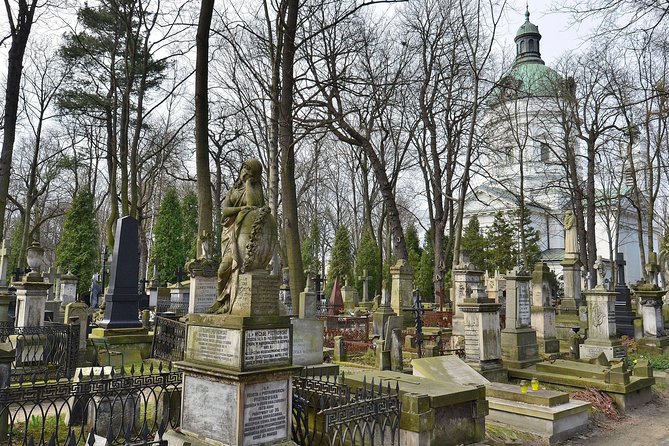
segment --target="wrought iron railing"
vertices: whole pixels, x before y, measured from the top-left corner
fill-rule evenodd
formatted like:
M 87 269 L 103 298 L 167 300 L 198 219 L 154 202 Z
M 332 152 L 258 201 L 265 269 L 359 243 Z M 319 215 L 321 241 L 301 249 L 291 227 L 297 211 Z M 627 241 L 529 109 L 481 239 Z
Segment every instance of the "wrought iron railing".
M 385 387 L 380 383 L 363 383 L 361 388 L 353 389 L 343 383 L 344 379 L 343 374 L 340 381 L 337 376 L 297 376 L 293 378 L 293 410 L 292 439 L 301 446 L 330 446 L 399 445 L 399 433 L 401 406 L 398 387 L 392 389 L 389 385 Z
M 15 327 L 8 323 L 0 323 L 0 343 L 10 343 L 15 352 L 15 359 L 12 363 L 11 381 L 15 383 L 33 382 L 55 380 L 72 377 L 76 369 L 79 351 L 79 324 L 46 323 L 43 327 Z
M 96 437 L 104 439 L 108 445 L 164 445 L 162 434 L 169 428 L 178 427 L 180 416 L 180 388 L 182 381 L 182 373 L 160 365 L 114 372 L 110 367 L 100 369 L 98 373 L 80 374 L 71 380 L 8 387 L 0 390 L 0 444 L 9 446 L 38 444 L 43 445 L 66 446 L 98 444 L 94 442 Z
M 186 324 L 178 321 L 160 317 L 156 317 L 154 324 L 154 336 L 152 348 L 152 358 L 168 361 L 183 361 L 186 338 Z

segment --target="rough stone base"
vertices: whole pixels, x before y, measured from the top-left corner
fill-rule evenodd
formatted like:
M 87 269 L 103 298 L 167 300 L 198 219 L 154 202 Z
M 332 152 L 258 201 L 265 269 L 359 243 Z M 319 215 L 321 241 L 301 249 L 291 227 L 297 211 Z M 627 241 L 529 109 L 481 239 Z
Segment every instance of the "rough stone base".
M 669 353 L 669 337 L 665 337 L 653 338 L 644 337 L 638 341 L 638 351 L 643 354 L 650 355 L 657 355 Z
M 209 440 L 189 435 L 173 430 L 168 430 L 163 436 L 163 440 L 167 440 L 169 446 L 224 446 L 223 443 L 211 440 Z M 297 444 L 291 440 L 287 439 L 275 442 L 263 443 L 262 446 L 297 446 Z
M 552 338 L 546 339 L 538 338 L 537 341 L 540 355 L 548 355 L 556 353 L 560 353 L 560 344 L 558 338 Z
M 502 359 L 505 367 L 514 368 L 526 368 L 540 361 L 535 329 L 528 328 L 522 328 L 520 329 L 508 329 L 502 330 L 501 337 Z

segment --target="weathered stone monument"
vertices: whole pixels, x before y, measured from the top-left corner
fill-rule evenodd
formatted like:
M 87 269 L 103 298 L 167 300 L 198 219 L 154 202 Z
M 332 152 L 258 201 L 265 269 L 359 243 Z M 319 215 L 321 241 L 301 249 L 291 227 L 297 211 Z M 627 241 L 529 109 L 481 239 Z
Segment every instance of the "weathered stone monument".
M 531 317 L 532 327 L 536 330 L 539 353 L 548 355 L 556 353 L 559 353 L 559 342 L 557 338 L 556 323 L 556 314 L 555 309 L 551 304 L 551 292 L 548 278 L 550 274 L 550 270 L 547 264 L 538 261 L 535 266 L 532 276 L 532 300 Z
M 560 342 L 560 348 L 564 351 L 569 351 L 571 340 L 580 327 L 578 310 L 583 304 L 581 293 L 581 268 L 582 264 L 580 259 L 576 223 L 573 212 L 569 210 L 565 214 L 563 222 L 565 230 L 565 254 L 562 262 L 564 282 L 564 295 L 561 301 L 556 318 L 557 336 Z
M 370 299 L 369 290 L 369 282 L 371 278 L 368 273 L 369 272 L 364 268 L 362 276 L 357 278 L 362 282 L 362 299 L 358 305 L 363 308 L 370 312 L 374 307 L 375 302 Z
M 164 436 L 171 446 L 291 444 L 291 376 L 296 369 L 292 364 L 293 330 L 289 315 L 280 315 L 278 295 L 280 279 L 266 270 L 276 244 L 276 224 L 262 196 L 261 165 L 256 159 L 244 163 L 238 180 L 226 196 L 223 209 L 222 260 L 218 272 L 218 298 L 207 314 L 195 313 L 188 316 L 185 360 L 175 364 L 184 374 L 180 432 L 170 431 Z
M 390 267 L 391 283 L 391 306 L 394 312 L 399 316 L 403 317 L 404 327 L 408 327 L 413 326 L 414 322 L 412 303 L 413 289 L 413 272 L 408 262 L 404 259 L 399 259 L 396 264 Z
M 293 364 L 296 365 L 307 366 L 321 364 L 323 361 L 323 335 L 324 329 L 323 322 L 317 318 L 318 310 L 318 300 L 311 277 L 307 274 L 307 282 L 304 290 L 299 297 L 299 318 L 293 318 L 291 321 L 293 328 L 293 342 L 292 346 Z
M 604 353 L 609 360 L 626 356 L 626 350 L 616 335 L 615 306 L 617 292 L 607 289 L 604 281 L 606 271 L 600 256 L 595 266 L 598 272 L 598 285 L 594 288 L 585 292 L 588 310 L 588 337 L 584 343 L 580 345 L 580 358 L 592 358 Z
M 202 248 L 204 255 L 198 259 L 189 261 L 186 265 L 186 270 L 190 276 L 188 297 L 189 301 L 188 306 L 188 313 L 200 313 L 205 312 L 215 303 L 217 296 L 217 279 L 216 275 L 217 265 L 209 256 L 208 241 L 206 236 L 202 242 Z M 157 301 L 157 289 L 156 291 L 156 303 Z
M 124 363 L 128 364 L 149 356 L 151 350 L 152 338 L 139 319 L 139 294 L 138 289 L 139 267 L 139 221 L 131 217 L 127 216 L 117 220 L 115 243 L 112 260 L 109 285 L 105 297 L 103 318 L 98 324 L 98 328 L 94 328 L 90 336 L 94 340 L 104 340 L 111 349 L 121 352 L 124 358 Z
M 616 319 L 616 326 L 617 334 L 621 336 L 625 335 L 631 338 L 634 338 L 634 328 L 635 322 L 638 318 L 635 312 L 632 308 L 631 301 L 631 291 L 626 283 L 625 268 L 626 262 L 623 253 L 617 253 L 616 258 L 616 265 L 617 269 L 615 290 L 617 294 L 615 307 Z
M 291 294 L 290 290 L 289 275 L 289 268 L 282 268 L 282 278 L 280 287 L 279 292 L 279 299 L 281 303 L 285 306 L 287 314 L 293 314 L 293 308 Z
M 468 271 L 467 280 L 469 294 L 459 305 L 464 317 L 463 321 L 465 352 L 465 361 L 478 372 L 491 381 L 506 381 L 506 369 L 503 368 L 501 358 L 501 339 L 499 316 L 500 305 L 487 297 L 481 281 L 484 273 Z M 473 277 L 478 277 L 478 282 L 473 281 Z
M 372 330 L 374 335 L 383 338 L 388 319 L 393 316 L 398 316 L 393 310 L 390 303 L 389 293 L 385 285 L 382 290 L 382 295 L 380 304 L 374 312 L 372 318 Z
M 539 361 L 537 339 L 535 329 L 531 327 L 531 303 L 530 286 L 531 276 L 519 268 L 515 268 L 512 272 L 506 275 L 506 327 L 501 333 L 502 360 L 505 366 L 511 368 L 524 368 L 534 364 Z
M 180 267 L 176 273 L 177 282 L 168 286 L 170 294 L 170 305 L 168 311 L 172 312 L 180 316 L 185 315 L 188 311 L 190 304 L 190 280 L 184 280 L 184 270 Z
M 41 246 L 38 241 L 34 241 L 28 249 L 28 265 L 31 270 L 29 273 L 23 276 L 21 282 L 14 284 L 16 291 L 16 318 L 15 323 L 16 327 L 35 327 L 44 325 L 44 315 L 48 289 L 51 287 L 51 283 L 46 282 L 40 272 L 42 266 L 44 250 Z
M 345 282 L 344 286 L 341 287 L 341 293 L 344 309 L 347 311 L 353 311 L 357 307 L 359 302 L 359 298 L 358 293 L 356 288 L 350 284 L 348 277 Z
M 640 340 L 643 350 L 649 351 L 653 353 L 664 353 L 666 348 L 669 347 L 669 336 L 667 336 L 664 325 L 664 317 L 662 312 L 663 296 L 667 293 L 657 286 L 657 276 L 659 271 L 659 267 L 656 263 L 656 256 L 654 252 L 649 255 L 649 263 L 646 267 L 649 278 L 647 282 L 633 287 L 633 292 L 637 299 L 641 308 L 643 323 L 643 338 Z
M 461 340 L 465 335 L 464 319 L 465 319 L 464 313 L 461 308 L 461 304 L 472 295 L 479 295 L 479 289 L 483 287 L 482 280 L 484 272 L 476 270 L 475 266 L 470 263 L 466 253 L 462 252 L 460 256 L 459 262 L 452 271 L 452 290 L 454 314 L 452 320 L 452 347 L 458 347 Z

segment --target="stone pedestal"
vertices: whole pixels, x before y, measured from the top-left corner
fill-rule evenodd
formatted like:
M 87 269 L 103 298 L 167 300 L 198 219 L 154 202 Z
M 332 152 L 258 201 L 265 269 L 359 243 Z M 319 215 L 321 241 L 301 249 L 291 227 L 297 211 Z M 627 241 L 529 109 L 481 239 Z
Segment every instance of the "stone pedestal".
M 477 299 L 465 299 L 460 306 L 464 316 L 465 360 L 469 365 L 491 381 L 506 381 L 506 370 L 502 367 L 501 354 L 501 348 L 499 315 L 500 305 L 485 297 Z
M 403 259 L 399 259 L 395 265 L 390 267 L 391 283 L 391 307 L 396 314 L 403 317 L 404 327 L 414 326 L 414 316 L 412 304 L 413 302 L 413 271 L 407 261 Z
M 551 304 L 551 292 L 548 277 L 550 270 L 546 264 L 538 261 L 532 274 L 532 292 L 531 325 L 536 331 L 538 348 L 540 354 L 549 354 L 559 353 L 559 342 L 557 338 L 556 321 L 556 314 L 555 309 Z
M 125 365 L 140 364 L 144 359 L 148 359 L 151 355 L 151 351 L 153 340 L 153 336 L 147 329 L 141 328 L 128 328 L 106 329 L 98 327 L 93 329 L 89 337 L 90 340 L 104 346 L 107 351 L 98 351 L 98 358 L 104 360 L 110 360 L 110 353 L 114 353 L 121 356 L 117 360 Z
M 666 292 L 653 285 L 646 284 L 640 286 L 633 291 L 640 305 L 643 321 L 643 337 L 639 342 L 644 346 L 646 350 L 651 349 L 653 353 L 663 353 L 669 346 L 669 337 L 666 332 L 664 326 L 664 319 L 662 311 L 662 298 Z
M 608 359 L 618 358 L 622 358 L 626 356 L 626 351 L 624 347 L 616 336 L 615 307 L 616 293 L 608 290 L 604 286 L 600 285 L 593 289 L 585 292 L 588 311 L 588 337 L 584 343 L 580 345 L 580 358 L 584 359 L 596 357 L 605 352 Z
M 397 315 L 390 306 L 386 305 L 380 305 L 374 312 L 372 316 L 372 327 L 373 335 L 377 336 L 384 337 L 384 330 L 387 324 L 389 318 Z
M 565 255 L 565 258 L 562 263 L 564 282 L 564 296 L 561 301 L 556 318 L 556 330 L 560 345 L 561 351 L 569 351 L 570 341 L 576 331 L 580 329 L 578 313 L 579 306 L 583 305 L 581 294 L 581 264 L 577 254 L 569 256 Z
M 457 343 L 457 338 L 465 336 L 465 318 L 464 313 L 461 307 L 467 299 L 486 299 L 487 297 L 483 282 L 484 272 L 475 270 L 474 266 L 464 261 L 453 270 L 453 284 L 454 306 L 455 310 L 452 320 L 452 327 L 453 341 Z M 486 300 L 489 302 L 495 302 L 492 300 Z
M 77 300 L 77 287 L 79 279 L 74 275 L 70 272 L 60 277 L 60 282 L 59 286 L 60 288 L 59 299 L 61 302 L 61 306 L 65 307 L 64 306 Z
M 44 325 L 44 316 L 47 293 L 52 284 L 42 281 L 41 277 L 32 278 L 30 274 L 25 277 L 23 281 L 15 285 L 16 289 L 16 327 L 35 327 Z
M 7 287 L 0 285 L 0 322 L 5 322 L 9 321 L 9 308 L 12 298 Z
M 532 365 L 539 361 L 536 331 L 530 327 L 531 319 L 531 306 L 530 285 L 531 277 L 524 272 L 515 269 L 506 276 L 506 323 L 505 328 L 501 333 L 502 358 L 505 366 L 511 368 L 524 368 Z

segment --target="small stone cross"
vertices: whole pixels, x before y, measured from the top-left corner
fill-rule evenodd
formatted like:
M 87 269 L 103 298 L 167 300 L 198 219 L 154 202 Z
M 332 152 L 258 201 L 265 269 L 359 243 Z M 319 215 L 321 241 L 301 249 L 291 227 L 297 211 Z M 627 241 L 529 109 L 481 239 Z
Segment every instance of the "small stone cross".
M 369 297 L 369 281 L 371 277 L 368 274 L 367 270 L 363 268 L 363 275 L 358 277 L 358 279 L 362 281 L 363 287 L 363 293 L 362 300 L 363 302 L 367 302 Z
M 617 275 L 617 284 L 620 285 L 625 285 L 625 270 L 626 260 L 625 262 L 623 253 L 617 253 L 616 257 Z
M 660 267 L 657 261 L 657 255 L 654 251 L 649 254 L 649 260 L 646 266 L 646 270 L 648 274 L 649 280 L 651 284 L 657 285 L 659 272 L 660 271 Z

